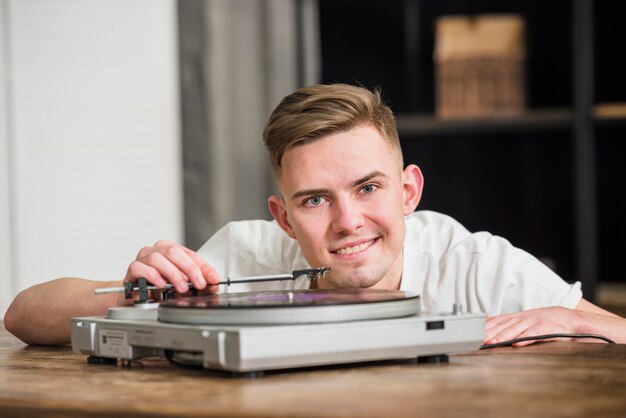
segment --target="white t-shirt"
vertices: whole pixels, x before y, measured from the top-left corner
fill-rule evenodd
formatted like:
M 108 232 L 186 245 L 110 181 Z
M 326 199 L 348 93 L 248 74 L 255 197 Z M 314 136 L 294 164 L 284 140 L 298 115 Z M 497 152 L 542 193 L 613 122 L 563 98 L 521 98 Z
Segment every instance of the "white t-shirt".
M 400 289 L 419 293 L 422 297 L 422 306 L 425 311 L 450 311 L 454 303 L 461 303 L 468 312 L 482 312 L 492 315 L 555 305 L 574 308 L 582 297 L 579 281 L 570 285 L 530 254 L 513 246 L 505 239 L 485 232 L 471 233 L 451 217 L 430 211 L 417 211 L 405 218 L 406 232 L 403 250 L 403 271 Z M 287 236 L 275 222 L 256 220 L 228 223 L 197 251 L 225 278 L 288 273 L 294 270 L 311 268 L 303 256 L 296 241 Z M 271 282 L 223 286 L 220 292 L 305 289 L 309 288 L 310 282 L 305 276 L 292 281 Z

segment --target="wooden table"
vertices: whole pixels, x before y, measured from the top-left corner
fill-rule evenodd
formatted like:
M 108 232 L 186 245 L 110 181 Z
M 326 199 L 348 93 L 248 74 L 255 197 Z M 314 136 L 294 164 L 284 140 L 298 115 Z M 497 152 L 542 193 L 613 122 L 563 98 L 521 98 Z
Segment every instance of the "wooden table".
M 28 347 L 9 334 L 2 325 L 0 329 L 0 417 L 23 416 L 62 417 L 85 416 L 119 417 L 130 416 L 181 416 L 185 417 L 226 416 L 316 417 L 381 416 L 505 417 L 526 416 L 581 417 L 626 416 L 626 345 L 571 342 L 558 342 L 538 344 L 523 348 L 501 348 L 450 356 L 450 363 L 437 365 L 400 363 L 331 368 L 267 374 L 259 379 L 231 378 L 199 370 L 178 369 L 161 359 L 149 359 L 142 368 L 89 365 L 83 355 L 72 354 L 70 346 L 46 347 Z

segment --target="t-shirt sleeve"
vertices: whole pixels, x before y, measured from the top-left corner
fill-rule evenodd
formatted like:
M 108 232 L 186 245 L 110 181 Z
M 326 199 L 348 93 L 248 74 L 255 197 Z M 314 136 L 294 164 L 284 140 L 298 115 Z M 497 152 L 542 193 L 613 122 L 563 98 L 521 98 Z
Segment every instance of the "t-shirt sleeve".
M 198 250 L 198 254 L 206 260 L 219 274 L 222 279 L 237 279 L 248 276 L 281 274 L 308 267 L 300 252 L 296 242 L 287 236 L 275 223 L 261 220 L 230 222 L 218 231 Z M 295 283 L 291 281 L 277 282 L 262 282 L 251 284 L 241 284 L 221 285 L 219 292 L 233 292 L 271 290 L 280 289 L 287 286 L 300 286 L 304 279 Z
M 443 274 L 456 276 L 454 291 L 458 300 L 466 300 L 467 305 L 474 310 L 480 310 L 489 314 L 508 313 L 548 306 L 562 306 L 574 309 L 582 297 L 580 283 L 569 284 L 532 255 L 510 244 L 506 239 L 483 232 L 473 234 L 455 245 L 448 253 L 445 260 L 446 270 Z
M 232 245 L 233 239 L 233 232 L 231 228 L 231 224 L 227 224 L 220 229 L 206 242 L 196 251 L 203 258 L 223 277 L 226 275 L 229 261 L 230 246 Z

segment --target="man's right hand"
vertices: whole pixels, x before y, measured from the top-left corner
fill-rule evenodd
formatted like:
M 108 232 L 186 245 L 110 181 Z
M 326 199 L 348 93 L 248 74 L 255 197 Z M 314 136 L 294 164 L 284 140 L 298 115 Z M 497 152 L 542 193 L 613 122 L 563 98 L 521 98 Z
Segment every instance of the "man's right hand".
M 187 282 L 191 282 L 196 289 L 214 293 L 218 290 L 216 285 L 219 281 L 219 274 L 201 257 L 195 252 L 177 243 L 161 240 L 150 246 L 142 248 L 137 255 L 135 260 L 131 263 L 124 278 L 124 282 L 134 282 L 139 278 L 144 277 L 153 285 L 163 288 L 170 282 L 178 293 L 185 293 L 190 290 Z

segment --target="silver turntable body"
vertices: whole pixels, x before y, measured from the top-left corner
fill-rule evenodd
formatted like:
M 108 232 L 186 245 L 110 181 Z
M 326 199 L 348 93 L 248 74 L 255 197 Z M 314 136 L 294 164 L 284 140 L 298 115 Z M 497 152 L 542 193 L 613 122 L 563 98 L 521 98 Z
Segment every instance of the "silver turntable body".
M 128 361 L 154 356 L 168 357 L 169 361 L 211 369 L 241 373 L 340 364 L 437 356 L 479 349 L 483 341 L 485 332 L 485 314 L 462 313 L 458 309 L 449 313 L 425 313 L 420 311 L 420 300 L 418 295 L 407 295 L 399 300 L 385 301 L 366 301 L 362 303 L 273 306 L 239 306 L 231 300 L 220 306 L 214 306 L 201 297 L 180 299 L 172 303 L 150 303 L 137 306 L 111 308 L 105 317 L 74 317 L 71 322 L 71 341 L 74 352 L 88 355 L 94 358 Z M 293 291 L 280 295 L 293 299 Z

